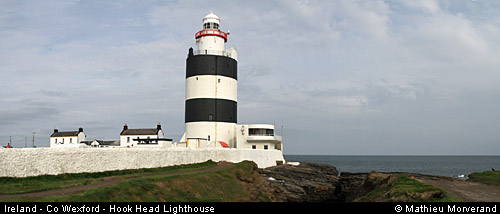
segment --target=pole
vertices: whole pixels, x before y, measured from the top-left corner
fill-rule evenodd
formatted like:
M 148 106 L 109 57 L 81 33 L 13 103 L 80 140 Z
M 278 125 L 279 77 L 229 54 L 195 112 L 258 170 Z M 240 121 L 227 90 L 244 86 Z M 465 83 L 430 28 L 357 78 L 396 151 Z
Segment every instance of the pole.
M 35 132 L 31 133 L 33 134 L 32 145 L 33 148 L 35 148 Z

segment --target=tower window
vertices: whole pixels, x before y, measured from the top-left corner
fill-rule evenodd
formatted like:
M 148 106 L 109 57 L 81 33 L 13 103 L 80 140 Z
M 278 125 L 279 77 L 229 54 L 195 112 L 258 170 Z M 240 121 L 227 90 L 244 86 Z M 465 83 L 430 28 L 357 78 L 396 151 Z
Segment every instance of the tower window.
M 252 149 L 256 149 L 256 145 L 252 145 Z

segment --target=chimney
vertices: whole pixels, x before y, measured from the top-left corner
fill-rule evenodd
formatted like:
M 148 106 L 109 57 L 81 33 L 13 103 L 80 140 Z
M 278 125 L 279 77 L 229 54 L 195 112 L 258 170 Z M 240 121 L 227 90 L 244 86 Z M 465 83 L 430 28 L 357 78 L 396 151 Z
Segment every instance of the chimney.
M 81 126 L 79 129 L 79 132 L 83 132 L 83 128 Z
M 54 131 L 54 133 L 57 133 L 58 131 L 59 130 L 55 128 Z
M 123 129 L 123 131 L 127 130 L 128 128 L 127 122 L 126 124 L 125 122 Z
M 189 49 L 188 58 L 194 55 L 193 50 L 193 49 L 191 46 Z
M 161 125 L 159 121 L 157 125 L 157 130 L 161 130 Z

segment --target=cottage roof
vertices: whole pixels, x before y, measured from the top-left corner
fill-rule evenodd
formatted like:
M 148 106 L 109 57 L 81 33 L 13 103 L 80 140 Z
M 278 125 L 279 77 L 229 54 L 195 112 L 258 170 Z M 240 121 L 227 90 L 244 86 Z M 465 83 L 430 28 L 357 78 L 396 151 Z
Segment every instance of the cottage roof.
M 74 137 L 79 136 L 77 135 L 81 132 L 79 131 L 68 131 L 66 132 L 57 132 L 53 133 L 50 137 Z
M 157 135 L 159 130 L 162 130 L 160 129 L 126 129 L 121 132 L 120 135 Z
M 80 142 L 86 144 L 90 146 L 94 141 L 96 141 L 100 144 L 98 145 L 114 146 L 118 146 L 120 145 L 120 141 L 118 140 L 95 140 L 91 141 L 82 141 Z

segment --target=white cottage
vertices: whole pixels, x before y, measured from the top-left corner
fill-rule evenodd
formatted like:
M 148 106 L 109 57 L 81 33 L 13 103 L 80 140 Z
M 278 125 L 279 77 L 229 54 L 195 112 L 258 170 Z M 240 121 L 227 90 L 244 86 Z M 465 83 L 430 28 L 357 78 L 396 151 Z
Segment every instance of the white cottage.
M 64 147 L 77 147 L 85 144 L 81 144 L 81 142 L 86 140 L 86 135 L 83 131 L 83 127 L 80 127 L 78 131 L 69 131 L 59 132 L 58 129 L 54 129 L 54 133 L 50 136 L 50 146 L 51 148 Z
M 156 128 L 142 129 L 129 129 L 126 122 L 120 135 L 120 147 L 172 147 L 172 139 L 168 139 L 164 138 L 164 134 L 161 128 L 161 124 L 159 122 Z

